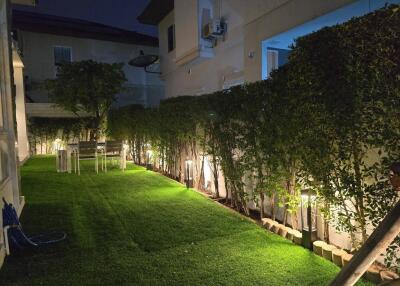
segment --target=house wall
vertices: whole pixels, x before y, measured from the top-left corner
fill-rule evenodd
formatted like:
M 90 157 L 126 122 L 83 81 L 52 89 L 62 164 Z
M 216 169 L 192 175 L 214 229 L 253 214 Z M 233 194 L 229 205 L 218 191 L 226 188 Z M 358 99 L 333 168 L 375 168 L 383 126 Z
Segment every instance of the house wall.
M 223 1 L 223 5 L 221 5 L 221 15 L 224 16 L 228 24 L 228 32 L 224 40 L 219 40 L 217 44 L 213 49 L 213 57 L 209 58 L 199 56 L 194 60 L 179 66 L 175 61 L 182 58 L 182 53 L 187 53 L 194 50 L 193 44 L 185 48 L 184 51 L 177 45 L 183 41 L 184 33 L 179 33 L 180 29 L 176 27 L 176 40 L 177 48 L 168 54 L 167 41 L 167 30 L 170 25 L 174 24 L 174 19 L 181 19 L 179 25 L 193 26 L 198 27 L 198 24 L 194 25 L 191 21 L 198 21 L 199 17 L 191 18 L 185 16 L 185 10 L 178 7 L 163 19 L 159 24 L 159 37 L 162 78 L 165 82 L 165 94 L 166 98 L 182 95 L 195 95 L 212 92 L 223 88 L 236 82 L 243 83 L 243 37 L 244 33 L 243 24 L 243 17 L 240 12 L 228 5 L 224 5 L 227 1 Z M 247 1 L 236 1 L 241 3 L 242 8 L 246 6 Z M 176 1 L 176 5 L 182 3 Z M 199 49 L 203 48 L 198 46 L 196 47 Z M 199 35 L 198 31 L 195 35 Z
M 26 161 L 29 157 L 29 144 L 27 132 L 26 110 L 25 107 L 25 97 L 24 86 L 23 65 L 16 51 L 13 51 L 14 80 L 16 96 L 15 98 L 16 110 L 17 132 L 18 156 L 18 161 L 22 162 Z
M 46 92 L 37 85 L 47 79 L 55 78 L 56 70 L 54 63 L 54 57 L 53 46 L 63 46 L 72 48 L 72 61 L 91 60 L 108 63 L 124 63 L 123 67 L 127 80 L 126 86 L 129 90 L 121 94 L 118 97 L 117 105 L 123 105 L 135 103 L 140 103 L 146 105 L 156 105 L 163 96 L 163 83 L 157 74 L 152 74 L 144 72 L 143 68 L 138 68 L 128 65 L 128 61 L 138 56 L 141 49 L 146 54 L 158 54 L 158 47 L 152 47 L 106 41 L 72 37 L 40 33 L 36 33 L 24 31 L 20 31 L 22 40 L 20 42 L 23 53 L 23 59 L 25 66 L 25 74 L 28 88 L 26 93 L 36 102 L 49 102 Z
M 175 0 L 175 9 L 166 16 L 158 25 L 159 31 L 160 53 L 162 77 L 165 82 L 165 94 L 166 98 L 182 95 L 197 95 L 211 92 L 245 82 L 253 82 L 262 79 L 262 49 L 261 42 L 267 38 L 285 31 L 355 1 L 353 0 L 341 0 L 327 1 L 309 0 L 305 3 L 300 0 L 278 0 L 272 1 L 254 0 L 250 1 L 234 0 L 193 0 L 187 1 Z M 224 38 L 217 41 L 217 45 L 212 49 L 211 56 L 203 57 L 198 53 L 196 58 L 193 54 L 204 47 L 204 40 L 197 36 L 201 33 L 201 20 L 199 14 L 205 2 L 209 2 L 213 8 L 212 15 L 224 18 L 227 24 L 227 32 Z M 168 53 L 167 36 L 167 28 L 175 23 L 176 49 Z M 190 60 L 180 64 L 181 60 L 186 55 Z M 198 14 L 194 13 L 197 4 Z
M 13 91 L 12 87 L 14 83 L 12 65 L 12 54 L 9 23 L 9 1 L 4 0 L 0 0 L 0 71 L 0 159 L 0 199 L 5 198 L 8 202 L 13 204 L 19 214 L 21 213 L 24 202 L 20 195 L 20 190 L 18 166 L 15 147 L 14 116 L 12 97 L 13 99 Z M 4 239 L 2 230 L 0 232 L 0 268 L 3 263 L 5 255 Z M 0 216 L 0 226 L 3 226 L 2 216 Z
M 248 83 L 262 79 L 261 69 L 262 61 L 262 57 L 267 55 L 262 53 L 262 46 L 261 42 L 266 39 L 321 16 L 353 2 L 355 0 L 334 0 L 330 1 L 308 0 L 307 1 L 297 0 L 283 1 L 276 1 L 276 5 L 263 8 L 264 13 L 249 12 L 250 17 L 248 18 L 245 26 L 244 51 L 244 69 L 245 79 Z M 252 52 L 254 56 L 251 58 L 246 55 Z M 262 11 L 262 7 L 259 6 L 257 10 Z M 250 10 L 255 7 L 249 7 Z

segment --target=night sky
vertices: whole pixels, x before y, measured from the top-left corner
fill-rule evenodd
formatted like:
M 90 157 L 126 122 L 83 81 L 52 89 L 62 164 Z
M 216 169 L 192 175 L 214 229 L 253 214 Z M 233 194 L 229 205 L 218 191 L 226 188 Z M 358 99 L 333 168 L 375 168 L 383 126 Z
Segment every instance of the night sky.
M 29 11 L 46 14 L 81 19 L 121 28 L 155 36 L 157 35 L 157 28 L 153 26 L 140 24 L 136 18 L 144 9 L 150 0 L 39 0 L 39 4 L 35 7 L 26 7 L 17 5 L 13 5 L 15 9 Z

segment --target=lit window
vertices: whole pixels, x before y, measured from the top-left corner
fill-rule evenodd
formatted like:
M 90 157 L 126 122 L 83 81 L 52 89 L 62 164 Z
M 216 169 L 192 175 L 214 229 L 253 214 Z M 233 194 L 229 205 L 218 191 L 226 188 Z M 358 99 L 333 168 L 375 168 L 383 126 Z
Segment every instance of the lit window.
M 55 48 L 54 46 L 54 63 L 57 67 L 58 66 L 64 63 L 70 63 L 72 60 L 71 52 L 71 48 L 67 47 L 56 46 Z
M 175 48 L 175 29 L 174 25 L 170 25 L 172 26 L 169 26 L 167 31 L 168 41 L 168 52 L 170 52 L 174 50 Z

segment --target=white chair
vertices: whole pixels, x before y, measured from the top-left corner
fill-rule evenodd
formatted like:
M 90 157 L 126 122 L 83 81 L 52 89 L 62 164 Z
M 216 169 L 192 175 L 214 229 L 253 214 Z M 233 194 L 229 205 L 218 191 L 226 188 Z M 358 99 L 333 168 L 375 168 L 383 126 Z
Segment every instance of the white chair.
M 112 164 L 114 159 L 119 159 L 120 167 L 124 172 L 125 166 L 125 158 L 123 144 L 121 141 L 107 141 L 105 142 L 104 153 L 104 168 L 106 173 L 107 171 L 107 158 L 111 158 L 112 162 Z
M 80 161 L 83 160 L 95 160 L 95 170 L 97 174 L 98 172 L 98 154 L 97 141 L 79 141 L 75 156 L 76 156 L 77 165 L 78 169 L 78 175 L 80 175 Z

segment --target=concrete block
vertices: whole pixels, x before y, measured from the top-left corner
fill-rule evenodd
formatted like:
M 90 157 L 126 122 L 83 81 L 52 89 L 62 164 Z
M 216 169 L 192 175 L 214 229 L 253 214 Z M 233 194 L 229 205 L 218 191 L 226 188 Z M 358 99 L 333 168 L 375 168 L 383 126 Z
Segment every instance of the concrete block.
M 348 253 L 345 250 L 341 249 L 334 249 L 332 252 L 332 262 L 336 264 L 337 266 L 342 267 L 343 267 L 343 258 L 342 260 L 343 255 L 345 255 Z
M 338 248 L 336 248 L 336 247 L 332 245 L 327 244 L 322 247 L 322 256 L 326 259 L 330 261 L 332 261 L 332 251 Z
M 302 245 L 302 233 L 296 230 L 295 229 L 293 236 L 294 236 L 293 238 L 293 242 L 298 245 Z
M 327 244 L 323 241 L 320 240 L 313 242 L 313 252 L 318 255 L 321 256 L 322 256 L 322 247 L 326 245 Z

